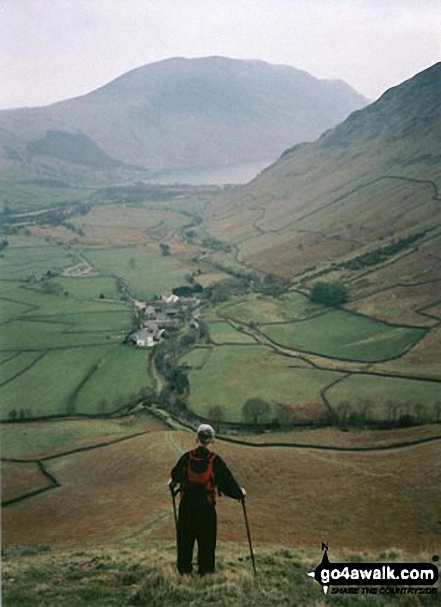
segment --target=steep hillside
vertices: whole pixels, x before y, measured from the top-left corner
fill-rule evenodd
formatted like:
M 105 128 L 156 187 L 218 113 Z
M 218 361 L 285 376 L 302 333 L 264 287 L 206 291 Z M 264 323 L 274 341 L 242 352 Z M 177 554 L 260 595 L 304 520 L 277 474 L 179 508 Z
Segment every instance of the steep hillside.
M 35 148 L 35 141 L 46 140 L 48 131 L 58 131 L 66 136 L 80 131 L 111 157 L 123 162 L 149 169 L 166 169 L 184 167 L 203 167 L 274 159 L 287 147 L 301 141 L 312 140 L 347 116 L 351 111 L 366 105 L 366 100 L 343 82 L 318 80 L 305 72 L 286 66 L 272 65 L 259 61 L 242 61 L 219 57 L 196 59 L 175 58 L 144 66 L 123 75 L 107 85 L 84 96 L 40 108 L 0 111 L 0 138 L 3 168 L 8 169 L 20 162 L 33 164 L 28 150 Z
M 315 266 L 357 259 L 356 265 L 335 268 L 333 276 L 347 270 L 343 278 L 353 280 L 355 269 L 362 270 L 399 254 L 414 252 L 413 261 L 400 268 L 399 276 L 409 274 L 409 279 L 415 280 L 424 272 L 426 279 L 438 277 L 437 270 L 430 271 L 434 264 L 440 241 L 436 228 L 440 222 L 441 198 L 438 187 L 441 182 L 441 62 L 388 91 L 375 103 L 353 114 L 336 128 L 325 133 L 314 143 L 301 144 L 287 150 L 278 161 L 250 183 L 212 206 L 206 217 L 208 230 L 217 238 L 235 245 L 237 259 L 261 270 L 274 272 L 290 277 L 298 276 Z M 358 262 L 361 255 L 374 250 L 374 263 Z M 384 251 L 384 246 L 394 242 L 392 249 Z
M 26 150 L 30 156 L 46 156 L 55 158 L 75 164 L 80 164 L 96 168 L 108 168 L 120 164 L 100 149 L 101 148 L 89 138 L 81 133 L 73 134 L 55 130 L 48 130 L 45 136 L 38 140 L 33 141 L 28 144 Z

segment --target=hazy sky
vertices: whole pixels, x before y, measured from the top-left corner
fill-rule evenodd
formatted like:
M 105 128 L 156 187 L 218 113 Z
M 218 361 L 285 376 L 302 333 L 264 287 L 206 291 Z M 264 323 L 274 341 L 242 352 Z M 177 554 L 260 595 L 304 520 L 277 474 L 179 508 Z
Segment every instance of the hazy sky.
M 367 97 L 376 98 L 386 89 L 399 83 L 441 59 L 441 0 L 0 0 L 0 108 L 39 105 L 85 93 L 138 66 L 173 56 L 194 57 L 216 55 L 247 59 L 260 59 L 273 63 L 281 63 L 303 69 L 320 78 L 342 78 Z

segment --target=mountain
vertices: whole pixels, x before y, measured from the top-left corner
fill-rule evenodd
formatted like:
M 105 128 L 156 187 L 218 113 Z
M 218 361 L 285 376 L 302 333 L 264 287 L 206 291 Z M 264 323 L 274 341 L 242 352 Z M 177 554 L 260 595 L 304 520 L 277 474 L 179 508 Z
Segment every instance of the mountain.
M 0 168 L 3 172 L 17 168 L 36 167 L 43 173 L 53 169 L 53 161 L 91 166 L 120 162 L 150 170 L 213 166 L 275 159 L 289 146 L 302 141 L 316 139 L 322 132 L 338 123 L 352 111 L 365 106 L 368 101 L 343 82 L 317 79 L 305 72 L 287 66 L 273 65 L 260 61 L 235 60 L 222 57 L 210 57 L 196 59 L 174 58 L 143 66 L 127 73 L 89 94 L 43 107 L 0 111 Z M 73 147 L 84 146 L 87 137 L 88 153 L 70 158 L 65 149 L 67 140 L 79 136 L 83 138 L 81 142 L 77 139 Z
M 441 62 L 385 93 L 378 101 L 350 115 L 343 123 L 325 133 L 315 142 L 297 145 L 285 151 L 278 160 L 247 185 L 213 205 L 206 218 L 208 230 L 217 238 L 234 245 L 237 258 L 251 267 L 289 277 L 315 275 L 318 271 L 333 277 L 355 281 L 361 290 L 361 285 L 343 264 L 351 260 L 366 269 L 366 257 L 360 262 L 359 257 L 366 254 L 390 259 L 397 242 L 399 251 L 409 253 L 418 244 L 418 254 L 401 267 L 401 278 L 438 280 L 439 271 L 429 271 L 440 248 L 439 228 L 441 216 Z M 385 252 L 381 249 L 391 243 L 393 247 Z M 417 236 L 428 230 L 426 236 Z

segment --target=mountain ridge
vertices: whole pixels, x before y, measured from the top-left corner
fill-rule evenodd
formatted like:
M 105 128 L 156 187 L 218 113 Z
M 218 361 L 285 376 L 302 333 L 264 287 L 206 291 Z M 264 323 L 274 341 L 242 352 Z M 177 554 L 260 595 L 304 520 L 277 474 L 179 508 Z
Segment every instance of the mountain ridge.
M 287 66 L 279 66 L 256 60 L 238 60 L 221 57 L 208 57 L 195 59 L 172 58 L 131 70 L 93 91 L 72 99 L 60 101 L 45 107 L 0 110 L 0 129 L 16 139 L 15 149 L 26 164 L 36 160 L 22 152 L 29 144 L 46 136 L 47 131 L 56 130 L 72 134 L 80 131 L 97 145 L 109 156 L 123 163 L 153 170 L 189 167 L 214 166 L 276 158 L 290 145 L 305 140 L 313 140 L 324 130 L 339 122 L 352 111 L 367 104 L 367 100 L 344 83 L 320 80 L 301 70 Z

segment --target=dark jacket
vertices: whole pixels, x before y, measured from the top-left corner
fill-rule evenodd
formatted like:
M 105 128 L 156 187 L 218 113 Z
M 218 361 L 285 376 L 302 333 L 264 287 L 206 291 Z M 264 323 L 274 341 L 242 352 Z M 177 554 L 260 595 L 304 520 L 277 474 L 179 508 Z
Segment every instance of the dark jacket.
M 242 499 L 242 490 L 225 463 L 219 455 L 215 454 L 213 466 L 214 483 L 220 494 L 224 494 L 234 499 Z M 182 485 L 186 483 L 187 477 L 188 461 L 190 452 L 186 452 L 179 460 L 171 472 L 171 478 L 173 483 Z M 211 452 L 204 447 L 200 446 L 195 450 L 198 457 L 208 458 Z M 197 496 L 193 497 L 188 494 L 186 501 L 198 502 L 200 498 Z

